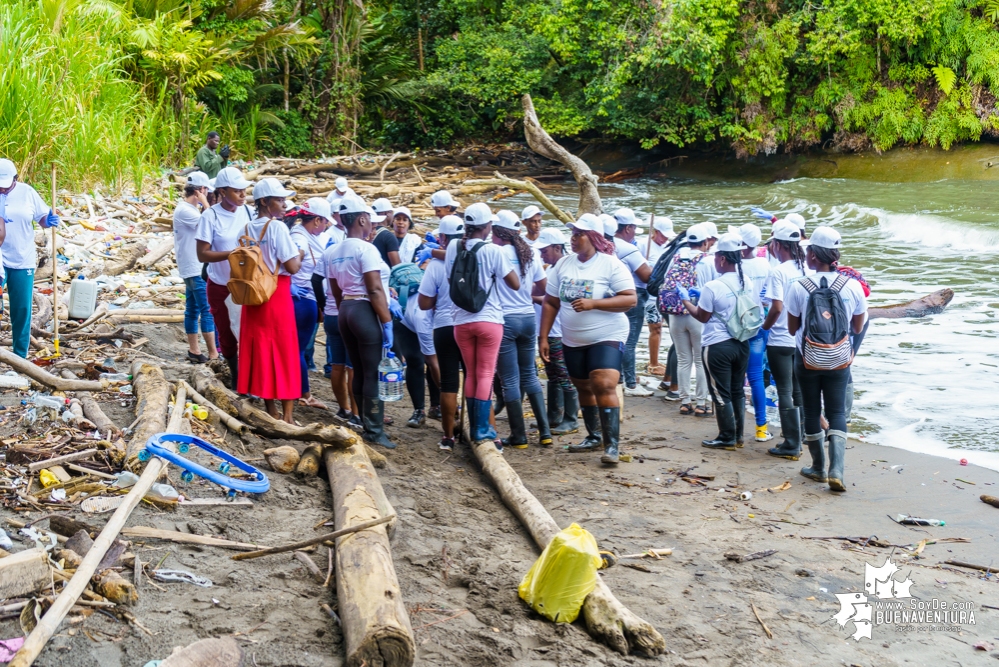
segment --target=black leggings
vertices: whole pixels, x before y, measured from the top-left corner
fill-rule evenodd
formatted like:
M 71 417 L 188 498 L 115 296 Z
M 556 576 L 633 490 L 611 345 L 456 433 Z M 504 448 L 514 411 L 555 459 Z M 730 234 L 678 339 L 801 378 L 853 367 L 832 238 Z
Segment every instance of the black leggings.
M 570 378 L 577 380 L 588 380 L 592 371 L 608 369 L 620 371 L 624 353 L 624 343 L 613 341 L 608 341 L 580 347 L 572 347 L 567 345 L 563 346 L 566 367 Z
M 425 410 L 425 358 L 420 348 L 418 335 L 396 319 L 393 324 L 394 340 L 394 352 L 406 361 L 405 377 L 407 390 L 415 410 Z
M 434 329 L 434 344 L 441 376 L 440 393 L 458 393 L 460 381 L 459 375 L 462 361 L 461 352 L 455 339 L 453 325 Z
M 340 305 L 338 323 L 340 334 L 354 370 L 353 380 L 351 390 L 354 397 L 378 400 L 378 366 L 382 357 L 382 333 L 381 324 L 370 302 L 366 300 L 354 299 L 343 299 Z
M 702 359 L 712 397 L 715 403 L 721 405 L 736 403 L 737 399 L 744 397 L 744 384 L 749 361 L 749 341 L 741 342 L 731 338 L 702 348 Z
M 829 429 L 843 432 L 847 432 L 846 413 L 846 388 L 850 378 L 850 368 L 828 371 L 807 370 L 804 366 L 800 352 L 795 352 L 795 374 L 800 384 L 805 415 L 805 435 L 813 435 L 822 433 L 820 417 L 823 412 L 829 424 Z
M 771 373 L 777 388 L 779 406 L 783 409 L 793 406 L 799 407 L 803 405 L 800 384 L 794 372 L 795 347 L 789 347 L 767 346 L 767 357 Z

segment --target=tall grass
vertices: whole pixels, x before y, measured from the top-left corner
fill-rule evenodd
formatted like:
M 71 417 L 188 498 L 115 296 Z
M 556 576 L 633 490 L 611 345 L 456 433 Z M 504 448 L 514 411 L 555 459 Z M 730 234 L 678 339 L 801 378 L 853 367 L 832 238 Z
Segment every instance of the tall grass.
M 142 179 L 173 158 L 180 129 L 165 94 L 151 102 L 122 70 L 124 19 L 111 2 L 87 4 L 72 0 L 3 0 L 0 9 L 0 155 L 16 162 L 22 180 L 47 187 L 50 162 L 55 161 L 60 165 L 59 185 L 82 189 L 101 184 L 118 190 L 126 185 L 141 185 Z

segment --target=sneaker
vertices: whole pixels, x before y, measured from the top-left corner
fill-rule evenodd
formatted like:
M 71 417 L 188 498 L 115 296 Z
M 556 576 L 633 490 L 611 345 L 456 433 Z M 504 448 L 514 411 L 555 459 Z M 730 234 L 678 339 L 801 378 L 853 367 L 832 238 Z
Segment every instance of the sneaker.
M 680 400 L 680 396 L 679 396 L 678 392 L 667 390 L 665 396 L 663 396 L 663 400 L 668 401 L 676 401 Z
M 439 450 L 444 451 L 452 452 L 454 445 L 454 439 L 452 438 L 443 437 L 439 443 Z
M 772 439 L 773 435 L 768 431 L 766 423 L 765 425 L 756 426 L 756 430 L 755 439 L 758 442 L 766 442 Z
M 439 421 L 442 419 L 441 406 L 432 406 L 426 414 L 427 418 L 432 419 Z
M 624 391 L 624 395 L 630 397 L 645 397 L 652 396 L 653 392 L 640 385 L 636 385 L 635 387 L 626 387 Z
M 504 447 L 501 439 L 498 438 L 494 440 L 494 444 L 496 448 L 499 453 L 503 453 L 504 449 Z
M 350 414 L 348 421 L 350 424 L 359 427 L 363 427 L 363 422 L 359 415 L 354 414 Z
M 416 409 L 413 413 L 409 420 L 407 421 L 406 426 L 413 428 L 417 428 L 424 424 L 426 420 L 426 416 L 425 412 L 421 409 Z

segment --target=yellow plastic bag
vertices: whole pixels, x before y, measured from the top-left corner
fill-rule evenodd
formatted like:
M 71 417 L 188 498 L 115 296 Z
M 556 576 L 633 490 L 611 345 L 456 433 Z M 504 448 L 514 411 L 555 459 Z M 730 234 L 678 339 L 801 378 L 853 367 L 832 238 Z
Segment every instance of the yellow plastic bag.
M 595 538 L 586 530 L 574 523 L 554 537 L 528 572 L 518 588 L 519 596 L 539 613 L 552 621 L 570 623 L 577 618 L 583 602 L 596 586 L 597 570 L 601 562 Z
M 47 469 L 42 469 L 39 473 L 39 480 L 43 487 L 46 488 L 59 484 L 59 479 L 52 472 Z

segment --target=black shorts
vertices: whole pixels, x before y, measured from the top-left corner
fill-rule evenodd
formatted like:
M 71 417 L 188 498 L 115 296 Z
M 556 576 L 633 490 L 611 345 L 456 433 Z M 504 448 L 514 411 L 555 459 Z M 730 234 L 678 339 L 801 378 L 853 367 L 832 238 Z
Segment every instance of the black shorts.
M 440 391 L 444 393 L 458 393 L 460 383 L 459 376 L 462 359 L 460 350 L 454 336 L 454 326 L 448 326 L 439 328 L 433 330 L 434 344 L 441 377 Z
M 572 347 L 564 344 L 564 354 L 566 367 L 570 378 L 578 380 L 588 380 L 591 372 L 604 369 L 621 370 L 625 344 L 620 342 L 608 341 L 580 347 Z

